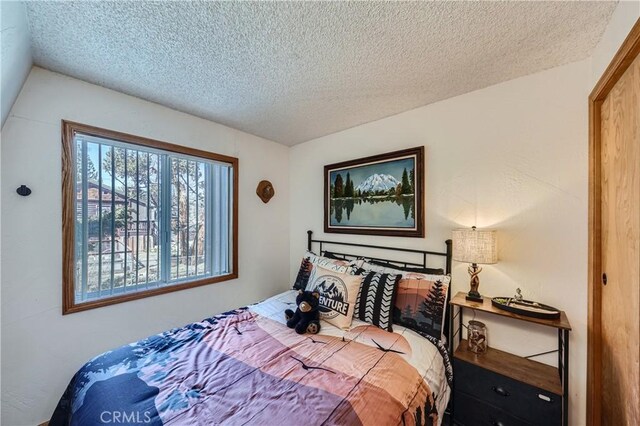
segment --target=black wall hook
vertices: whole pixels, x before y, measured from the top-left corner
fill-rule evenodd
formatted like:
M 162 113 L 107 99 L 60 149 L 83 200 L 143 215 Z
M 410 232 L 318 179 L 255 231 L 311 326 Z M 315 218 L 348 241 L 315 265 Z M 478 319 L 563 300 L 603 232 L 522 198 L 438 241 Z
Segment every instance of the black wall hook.
M 25 185 L 21 185 L 20 187 L 16 189 L 16 191 L 19 195 L 23 196 L 27 196 L 31 194 L 32 192 L 30 188 Z

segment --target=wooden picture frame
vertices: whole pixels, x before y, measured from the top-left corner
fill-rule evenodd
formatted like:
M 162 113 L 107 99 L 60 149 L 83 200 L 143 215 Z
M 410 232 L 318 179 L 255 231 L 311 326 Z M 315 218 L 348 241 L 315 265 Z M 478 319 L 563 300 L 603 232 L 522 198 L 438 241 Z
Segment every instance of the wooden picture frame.
M 328 165 L 324 166 L 324 232 L 329 233 L 338 233 L 389 236 L 416 237 L 424 237 L 424 147 L 417 147 Z

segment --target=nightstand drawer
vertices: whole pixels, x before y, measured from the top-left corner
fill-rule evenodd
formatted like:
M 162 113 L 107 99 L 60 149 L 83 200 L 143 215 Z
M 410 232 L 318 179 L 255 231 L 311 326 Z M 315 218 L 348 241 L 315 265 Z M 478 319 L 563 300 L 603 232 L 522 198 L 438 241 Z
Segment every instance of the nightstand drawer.
M 462 392 L 472 396 L 482 402 L 500 409 L 514 416 L 536 425 L 546 426 L 561 425 L 562 421 L 562 397 L 558 395 L 512 379 L 463 361 L 454 358 L 454 387 L 456 393 Z M 454 405 L 454 410 L 456 414 L 459 407 Z
M 517 418 L 497 408 L 482 402 L 464 393 L 456 391 L 454 398 L 454 424 L 465 426 L 531 426 L 531 424 Z

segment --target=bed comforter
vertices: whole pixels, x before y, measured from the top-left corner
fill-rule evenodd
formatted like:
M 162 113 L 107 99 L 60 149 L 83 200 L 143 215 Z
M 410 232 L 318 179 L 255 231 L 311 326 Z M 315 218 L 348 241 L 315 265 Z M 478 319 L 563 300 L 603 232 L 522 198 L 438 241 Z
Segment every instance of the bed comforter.
M 95 357 L 75 374 L 54 412 L 50 425 L 138 424 L 155 425 L 205 425 L 222 424 L 283 425 L 287 424 L 370 425 L 439 425 L 450 394 L 451 369 L 445 348 L 441 343 L 399 326 L 391 333 L 356 320 L 347 332 L 324 322 L 318 335 L 299 335 L 284 325 L 284 309 L 295 308 L 295 291 L 289 291 L 257 304 L 216 316 L 153 336 Z

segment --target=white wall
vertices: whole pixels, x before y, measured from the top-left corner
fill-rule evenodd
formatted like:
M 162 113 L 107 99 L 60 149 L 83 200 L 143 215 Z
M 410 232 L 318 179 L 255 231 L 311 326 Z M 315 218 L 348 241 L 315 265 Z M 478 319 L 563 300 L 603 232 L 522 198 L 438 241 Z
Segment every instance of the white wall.
M 571 335 L 570 408 L 571 425 L 585 425 L 586 341 L 587 298 L 586 292 L 588 147 L 587 140 L 587 99 L 590 75 L 590 60 L 585 60 L 507 82 L 294 146 L 290 153 L 291 225 L 291 279 L 295 274 L 305 247 L 304 232 L 310 228 L 319 237 L 401 247 L 442 250 L 453 228 L 474 225 L 499 229 L 499 263 L 485 267 L 481 275 L 480 291 L 487 295 L 512 295 L 519 286 L 526 298 L 543 301 L 566 311 L 573 327 Z M 323 166 L 332 163 L 422 145 L 426 151 L 426 239 L 323 234 Z M 557 346 L 555 330 L 477 315 L 489 325 L 489 345 L 525 356 L 553 349 Z M 454 262 L 453 291 L 467 291 L 469 279 L 465 264 Z M 541 359 L 552 364 L 558 357 L 552 355 Z
M 26 8 L 22 2 L 10 1 L 0 1 L 1 27 L 1 47 L 0 52 L 1 56 L 0 91 L 0 126 L 4 124 L 10 110 L 27 76 L 32 65 L 32 60 L 30 46 L 30 37 L 26 14 Z
M 270 296 L 289 287 L 289 234 L 288 147 L 145 101 L 37 68 L 33 68 L 2 131 L 1 177 L 2 185 L 2 267 L 2 424 L 11 425 L 35 424 L 48 419 L 72 375 L 88 359 L 104 351 L 138 339 Z M 239 279 L 68 315 L 61 316 L 61 136 L 61 118 L 239 157 Z M 275 196 L 267 206 L 255 195 L 255 187 L 261 179 L 271 180 L 276 190 Z M 15 188 L 24 183 L 32 188 L 33 194 L 26 198 L 16 195 Z
M 617 5 L 605 30 L 600 41 L 594 50 L 591 57 L 592 61 L 592 69 L 591 88 L 594 86 L 627 36 L 633 26 L 640 17 L 640 1 L 636 0 L 623 0 Z

